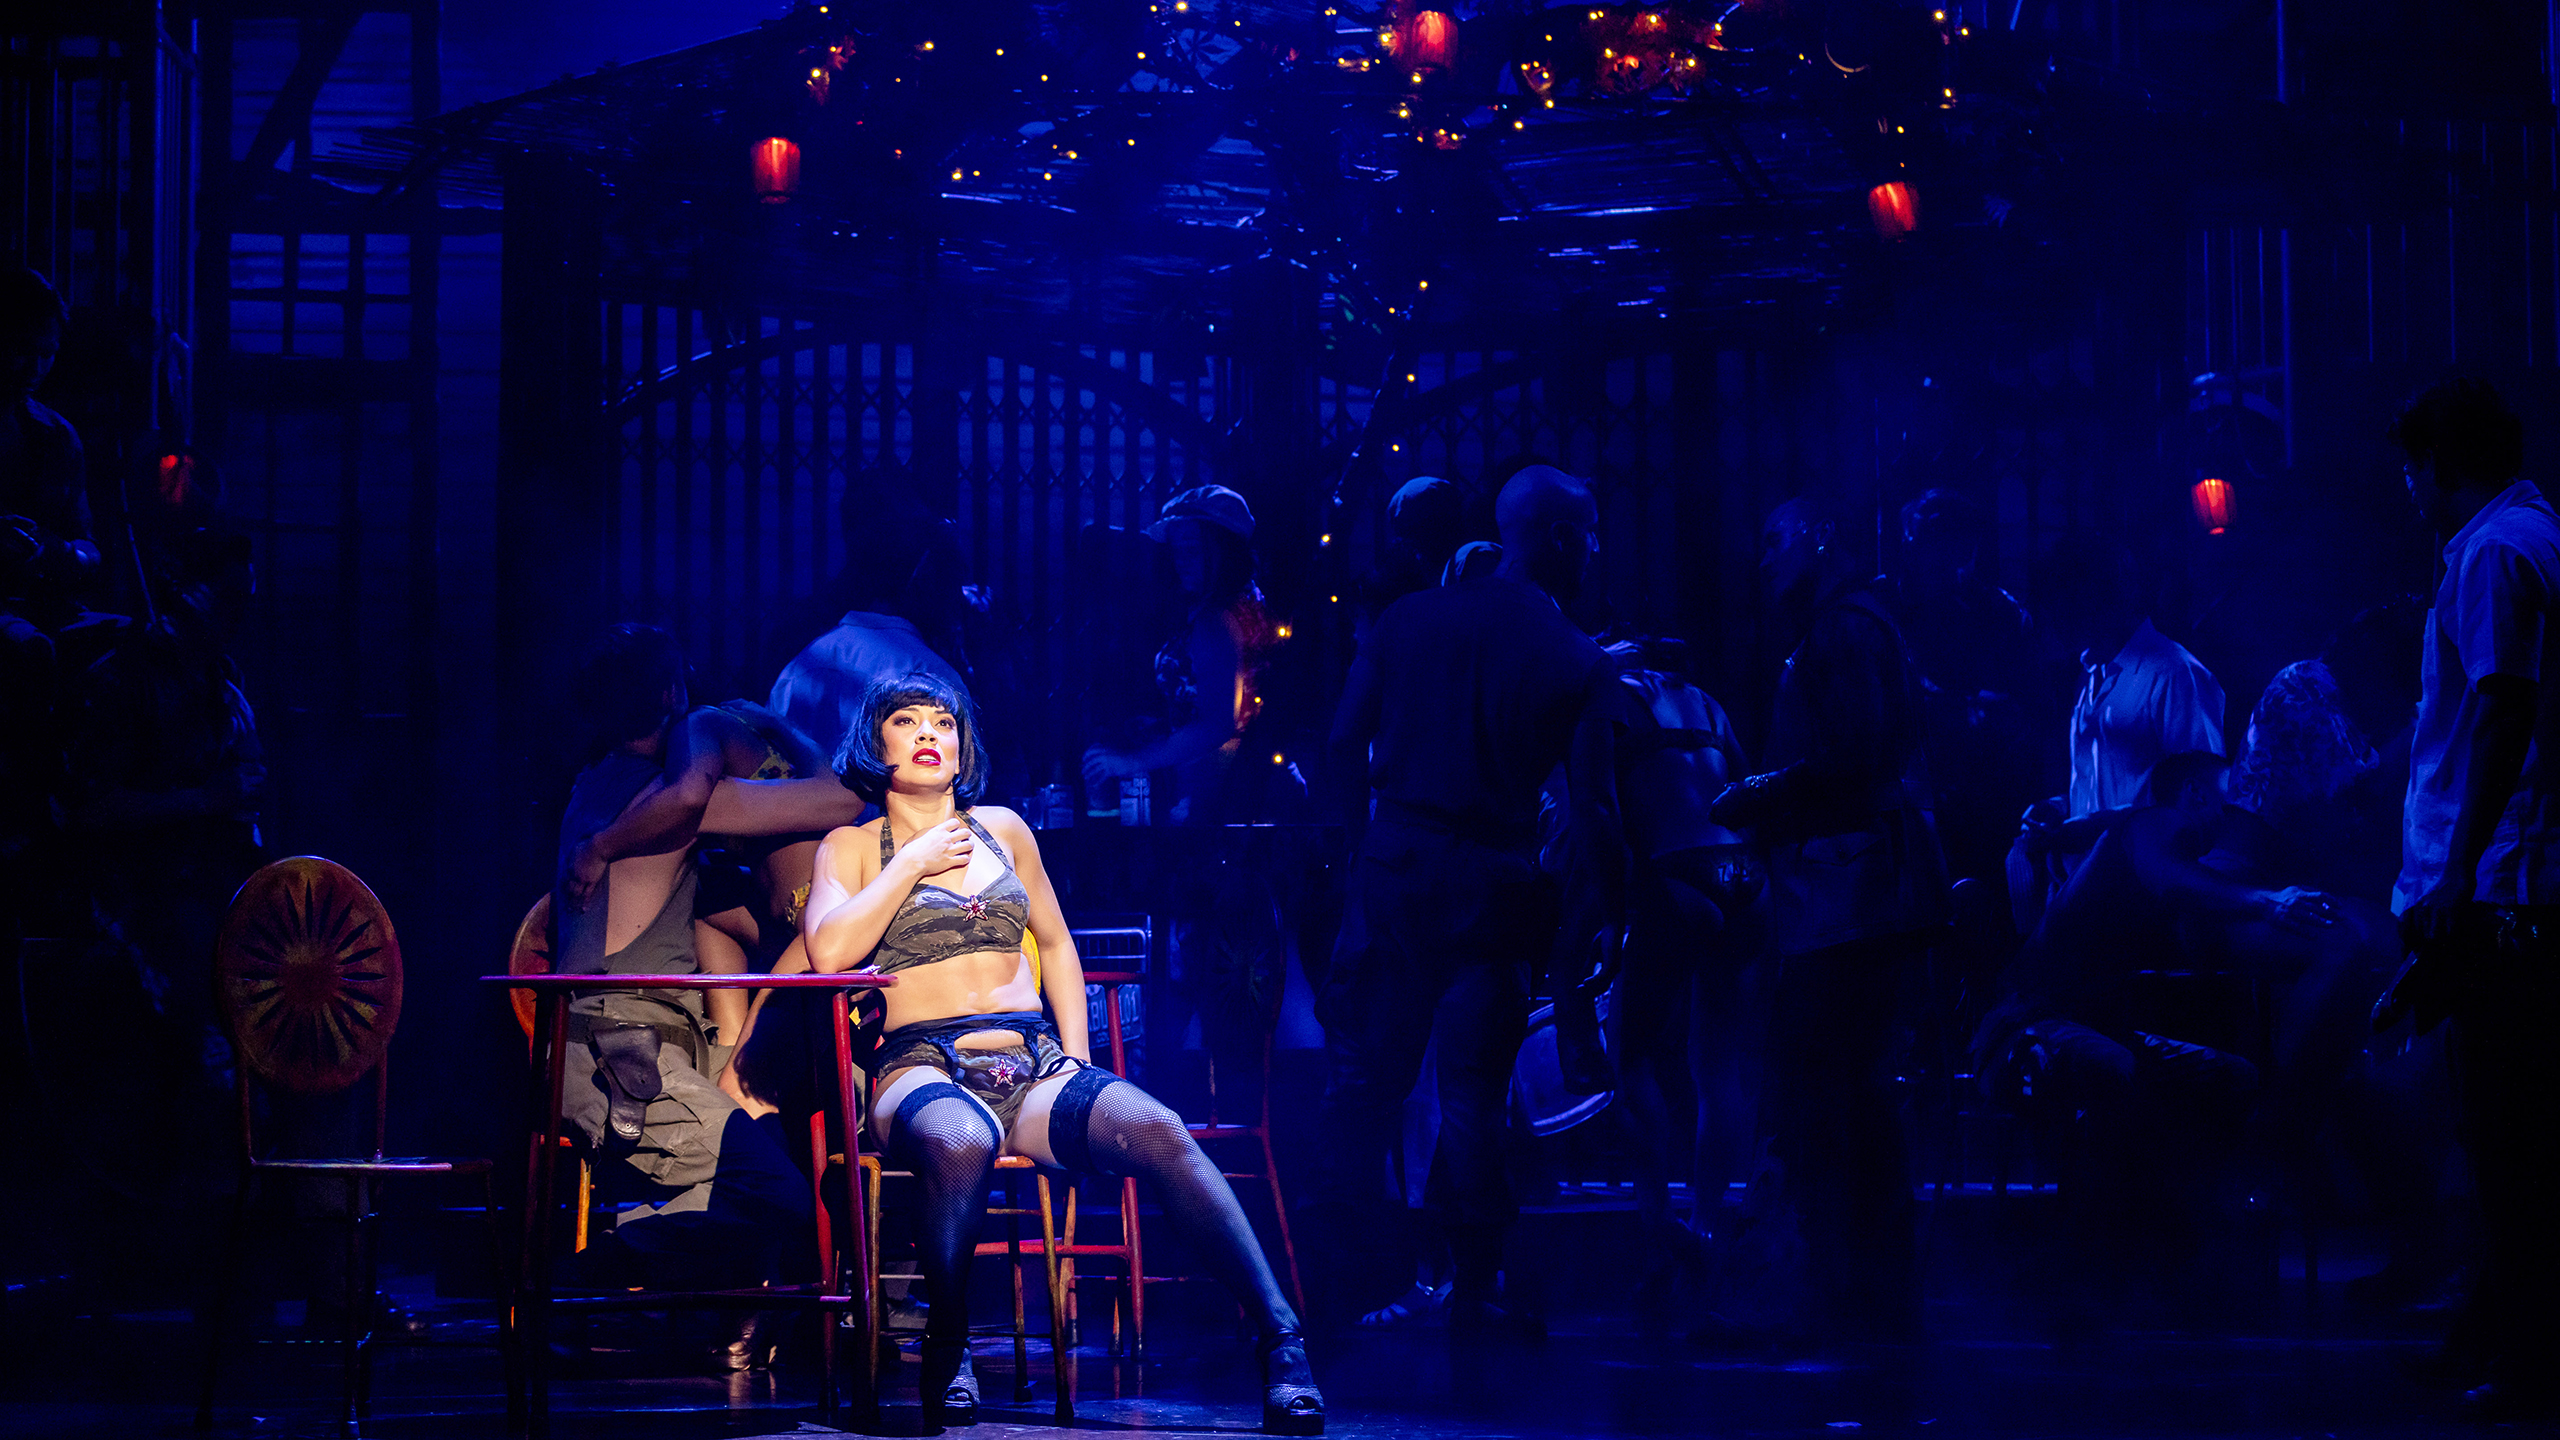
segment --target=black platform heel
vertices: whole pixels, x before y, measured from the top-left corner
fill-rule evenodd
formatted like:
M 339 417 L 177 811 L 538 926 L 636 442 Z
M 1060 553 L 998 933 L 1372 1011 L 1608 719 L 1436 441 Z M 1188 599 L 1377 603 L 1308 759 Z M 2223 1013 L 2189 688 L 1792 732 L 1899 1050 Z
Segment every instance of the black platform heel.
M 919 1390 L 926 1425 L 960 1428 L 976 1424 L 980 1393 L 967 1339 L 948 1340 L 928 1338 L 921 1343 L 922 1378 Z
M 1261 1346 L 1266 1390 L 1263 1411 L 1262 1432 L 1275 1435 L 1313 1436 L 1325 1433 L 1324 1401 L 1313 1381 L 1302 1333 L 1290 1329 L 1265 1338 Z
M 735 1319 L 726 1339 L 714 1344 L 710 1353 L 711 1369 L 716 1374 L 732 1374 L 771 1368 L 786 1326 L 786 1316 L 773 1312 L 747 1312 Z

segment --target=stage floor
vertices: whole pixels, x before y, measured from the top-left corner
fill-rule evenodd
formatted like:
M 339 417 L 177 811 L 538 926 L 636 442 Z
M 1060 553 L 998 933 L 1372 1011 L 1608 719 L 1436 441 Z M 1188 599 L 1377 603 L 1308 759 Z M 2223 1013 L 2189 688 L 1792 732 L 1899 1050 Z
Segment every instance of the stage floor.
M 1987 1337 L 1793 1355 L 1707 1355 L 1680 1338 L 1638 1339 L 1618 1316 L 1559 1326 L 1548 1342 L 1455 1349 L 1441 1331 L 1365 1333 L 1326 1340 L 1315 1355 L 1333 1414 L 1329 1434 L 1354 1440 L 1545 1440 L 1622 1435 L 1861 1437 L 2141 1440 L 2167 1436 L 2275 1440 L 2560 1434 L 2522 1425 L 2479 1431 L 2458 1419 L 2452 1396 L 2405 1379 L 2402 1364 L 2425 1351 L 2425 1340 L 2307 1323 L 2286 1334 L 2203 1337 L 2119 1331 L 2073 1347 Z M 0 1399 L 0 1433 L 21 1440 L 191 1435 L 192 1338 L 179 1314 L 80 1323 L 47 1365 L 14 1364 Z M 1167 1317 L 1143 1365 L 1079 1354 L 1076 1434 L 1182 1437 L 1251 1434 L 1259 1421 L 1251 1348 L 1228 1324 Z M 565 1377 L 554 1388 L 552 1434 L 562 1440 L 702 1440 L 819 1434 L 808 1368 L 722 1379 L 638 1375 Z M 482 1440 L 505 1433 L 495 1355 L 481 1349 L 418 1349 L 387 1353 L 377 1371 L 375 1413 L 363 1431 L 390 1440 Z M 325 1345 L 259 1345 L 228 1380 L 216 1434 L 230 1438 L 336 1435 L 334 1354 Z M 1033 1349 L 1034 1400 L 1012 1404 L 1010 1342 L 982 1341 L 978 1368 L 989 1402 L 971 1435 L 1009 1439 L 1071 1434 L 1051 1423 L 1048 1357 Z M 876 1433 L 918 1434 L 910 1354 Z

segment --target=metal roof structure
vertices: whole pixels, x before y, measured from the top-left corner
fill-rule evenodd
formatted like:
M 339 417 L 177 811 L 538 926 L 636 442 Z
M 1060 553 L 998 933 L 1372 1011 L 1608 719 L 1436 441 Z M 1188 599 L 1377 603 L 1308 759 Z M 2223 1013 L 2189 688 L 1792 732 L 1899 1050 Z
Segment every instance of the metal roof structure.
M 430 185 L 448 206 L 498 201 L 512 169 L 531 157 L 593 171 L 606 195 L 609 284 L 638 293 L 727 289 L 817 307 L 935 305 L 989 321 L 1137 331 L 1227 323 L 1238 264 L 1267 256 L 1304 265 L 1325 278 L 1328 327 L 1497 329 L 1574 315 L 1599 323 L 1663 322 L 1781 298 L 1835 299 L 1858 257 L 1877 249 L 1864 198 L 1884 162 L 1842 144 L 1822 91 L 1838 66 L 1806 62 L 1774 28 L 1759 51 L 1719 48 L 1745 7 L 1627 6 L 1449 16 L 1406 6 L 1362 17 L 1308 0 L 1273 5 L 1176 0 L 1147 7 L 1014 5 L 938 17 L 876 4 L 804 6 L 753 31 L 382 132 L 319 167 L 331 180 L 393 197 Z M 783 203 L 756 203 L 749 152 L 767 136 L 790 141 L 798 174 Z M 1618 37 L 1651 29 L 1679 37 L 1649 51 L 1658 70 L 1696 76 L 1649 87 L 1613 77 Z M 1461 36 L 1427 65 L 1399 38 L 1432 15 Z

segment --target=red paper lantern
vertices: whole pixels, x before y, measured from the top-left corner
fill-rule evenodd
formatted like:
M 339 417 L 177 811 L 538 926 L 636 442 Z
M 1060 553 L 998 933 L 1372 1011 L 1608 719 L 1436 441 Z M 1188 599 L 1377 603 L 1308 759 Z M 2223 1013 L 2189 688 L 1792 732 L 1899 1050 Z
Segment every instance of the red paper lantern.
M 1458 22 L 1446 12 L 1422 9 L 1401 26 L 1400 42 L 1395 51 L 1400 61 L 1414 68 L 1447 68 L 1454 63 L 1458 46 Z
M 164 501 L 172 505 L 183 505 L 188 500 L 193 484 L 195 462 L 191 455 L 183 453 L 166 453 L 158 458 L 158 489 Z
M 2197 522 L 2211 535 L 2223 535 L 2234 521 L 2234 491 L 2230 483 L 2224 479 L 2207 477 L 2196 481 L 2191 490 L 2191 506 Z
M 796 194 L 800 181 L 801 149 L 793 140 L 780 137 L 768 137 L 756 142 L 751 156 L 755 193 L 760 201 L 767 204 L 786 204 Z
M 1916 231 L 1919 221 L 1916 194 L 1910 185 L 1901 181 L 1892 181 L 1874 186 L 1867 197 L 1870 217 L 1876 231 L 1885 240 L 1898 240 Z

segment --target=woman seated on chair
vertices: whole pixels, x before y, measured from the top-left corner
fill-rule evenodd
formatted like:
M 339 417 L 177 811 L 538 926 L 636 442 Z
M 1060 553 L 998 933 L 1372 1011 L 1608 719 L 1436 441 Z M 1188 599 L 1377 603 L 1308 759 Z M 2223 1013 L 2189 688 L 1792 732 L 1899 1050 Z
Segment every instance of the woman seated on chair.
M 873 685 L 837 761 L 844 784 L 884 810 L 882 819 L 833 831 L 822 844 L 802 928 L 811 965 L 824 974 L 860 969 L 900 975 L 885 994 L 887 1034 L 876 1056 L 872 1125 L 885 1158 L 917 1175 L 923 1189 L 922 1272 L 929 1313 L 923 1346 L 923 1399 L 928 1423 L 971 1424 L 979 1395 L 967 1352 L 967 1279 L 994 1159 L 1007 1152 L 1079 1174 L 1144 1177 L 1158 1188 L 1164 1211 L 1259 1325 L 1266 1386 L 1263 1426 L 1269 1433 L 1320 1434 L 1324 1417 L 1296 1317 L 1228 1184 L 1171 1110 L 1090 1060 L 1083 971 L 1029 826 L 1008 809 L 972 806 L 983 790 L 986 762 L 968 699 L 936 676 L 914 674 Z M 1036 941 L 1045 974 L 1038 982 L 1022 949 L 1026 930 Z

